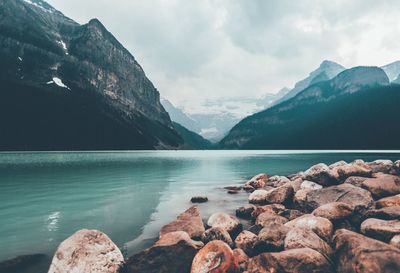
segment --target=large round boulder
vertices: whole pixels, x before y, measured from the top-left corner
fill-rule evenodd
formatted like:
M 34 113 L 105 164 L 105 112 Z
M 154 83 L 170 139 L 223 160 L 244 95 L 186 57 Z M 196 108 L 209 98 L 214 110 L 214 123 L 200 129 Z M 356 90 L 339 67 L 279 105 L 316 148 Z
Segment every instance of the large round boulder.
M 221 241 L 217 240 L 216 241 L 212 241 L 205 245 L 196 255 L 193 260 L 190 273 L 235 273 L 239 272 L 240 268 L 238 262 L 235 258 L 234 254 L 231 248 L 225 243 Z M 180 272 L 189 272 L 183 270 Z
M 283 250 L 284 242 L 286 234 L 289 230 L 283 223 L 277 222 L 271 222 L 264 225 L 263 229 L 261 229 L 258 235 L 255 245 L 253 254 L 255 255 L 264 252 L 272 252 L 279 251 Z
M 311 167 L 303 173 L 303 178 L 306 180 L 312 181 L 318 183 L 319 185 L 326 186 L 332 185 L 338 183 L 338 179 L 327 165 L 323 163 L 318 164 Z
M 380 175 L 375 178 L 371 178 L 366 180 L 362 183 L 362 187 L 370 191 L 375 198 L 381 198 L 398 194 L 400 194 L 400 176 L 388 175 L 382 174 L 384 175 Z
M 370 218 L 362 222 L 360 229 L 362 233 L 370 237 L 387 242 L 394 236 L 400 234 L 400 221 L 398 220 L 383 220 L 374 218 Z
M 78 231 L 61 243 L 58 248 L 54 256 L 48 273 L 80 272 L 107 273 L 118 273 L 124 264 L 124 259 L 122 253 L 107 235 L 97 230 L 90 230 L 84 229 Z
M 347 218 L 351 216 L 353 212 L 353 210 L 348 204 L 341 202 L 334 202 L 326 204 L 325 204 L 319 207 L 312 212 L 313 215 L 325 218 L 333 222 L 339 221 Z
M 249 260 L 246 273 L 318 273 L 334 273 L 334 270 L 326 258 L 318 252 L 309 248 L 301 248 L 299 249 L 292 249 L 274 253 L 263 253 Z
M 284 224 L 288 222 L 288 220 L 284 217 L 278 215 L 272 212 L 268 212 L 268 211 L 263 213 L 258 216 L 255 222 L 255 224 L 264 227 L 270 224 L 271 223 L 277 223 Z
M 366 218 L 376 218 L 386 220 L 400 220 L 400 206 L 394 206 L 392 207 L 385 207 L 378 209 L 372 209 L 367 211 L 365 215 Z
M 258 189 L 265 187 L 268 179 L 268 175 L 264 173 L 262 173 L 253 177 L 248 181 L 245 184 L 244 189 L 251 189 L 249 188 Z
M 394 170 L 394 165 L 393 161 L 389 160 L 375 160 L 375 161 L 367 163 L 367 164 L 371 169 L 373 173 L 377 173 L 380 172 L 388 174 L 392 173 Z
M 257 239 L 257 235 L 249 231 L 245 230 L 244 230 L 236 237 L 235 242 L 236 247 L 241 249 L 248 255 L 252 255 L 255 243 Z
M 202 242 L 206 244 L 207 243 L 211 241 L 218 240 L 224 241 L 226 243 L 231 247 L 235 246 L 234 245 L 230 235 L 226 230 L 220 227 L 213 227 L 208 229 L 204 232 L 204 233 L 201 238 Z
M 337 272 L 362 273 L 375 273 L 379 272 L 390 273 L 395 273 L 400 272 L 400 250 L 388 244 L 375 240 L 354 232 L 344 229 L 340 229 L 335 233 L 334 242 L 336 251 L 335 253 L 337 261 Z
M 333 224 L 327 219 L 322 217 L 318 217 L 310 214 L 307 214 L 286 223 L 285 226 L 289 228 L 289 229 L 296 228 L 300 228 L 313 231 L 314 232 L 319 236 L 325 240 L 330 241 L 333 231 Z
M 313 249 L 326 256 L 330 257 L 333 255 L 333 251 L 329 244 L 327 243 L 311 230 L 302 228 L 293 228 L 288 231 L 285 238 L 284 242 L 284 246 L 285 250 L 291 249 L 304 248 L 309 248 Z
M 213 214 L 208 218 L 207 225 L 212 228 L 218 227 L 226 231 L 233 236 L 234 236 L 239 233 L 242 229 L 242 225 L 238 219 L 234 216 L 222 212 L 218 212 Z
M 395 207 L 400 206 L 400 194 L 392 196 L 383 198 L 375 202 L 377 208 L 391 207 Z
M 268 190 L 257 190 L 252 193 L 249 197 L 249 202 L 255 204 L 262 204 L 260 205 L 269 204 L 281 204 L 285 203 L 291 199 L 293 195 L 294 191 L 292 186 L 289 184 L 287 184 L 282 186 Z

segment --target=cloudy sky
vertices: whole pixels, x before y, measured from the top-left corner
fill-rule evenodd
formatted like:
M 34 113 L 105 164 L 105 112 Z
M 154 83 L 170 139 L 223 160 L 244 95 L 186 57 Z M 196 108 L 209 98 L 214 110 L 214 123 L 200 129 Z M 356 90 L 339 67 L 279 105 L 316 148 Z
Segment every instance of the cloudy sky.
M 295 82 L 303 78 L 324 59 L 333 60 L 347 67 L 359 65 L 382 65 L 400 59 L 400 25 L 397 20 L 400 16 L 400 3 L 395 0 L 337 0 L 333 1 L 303 0 L 296 1 L 288 0 L 270 1 L 264 0 L 110 0 L 48 0 L 48 2 L 68 16 L 82 24 L 93 18 L 98 18 L 137 59 L 162 95 L 178 105 L 186 105 L 186 109 L 197 106 L 207 99 L 212 100 L 223 97 L 259 97 L 266 93 L 275 93 L 284 86 L 292 87 Z

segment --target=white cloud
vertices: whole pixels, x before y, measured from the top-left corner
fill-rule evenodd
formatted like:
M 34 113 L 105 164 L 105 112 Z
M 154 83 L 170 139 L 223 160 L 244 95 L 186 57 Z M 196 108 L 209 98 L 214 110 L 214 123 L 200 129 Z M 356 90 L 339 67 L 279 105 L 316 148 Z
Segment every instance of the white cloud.
M 298 80 L 303 78 L 323 60 L 328 59 L 336 61 L 347 67 L 359 65 L 381 65 L 400 59 L 400 42 L 397 38 L 400 28 L 398 23 L 400 2 L 393 0 L 377 1 L 373 0 L 335 1 L 309 0 L 298 1 L 286 0 L 277 1 L 263 0 L 241 1 L 219 0 L 190 1 L 182 0 L 150 0 L 144 1 L 120 0 L 116 1 L 102 0 L 48 0 L 51 4 L 73 19 L 83 24 L 93 17 L 99 18 L 103 23 L 134 55 L 162 95 L 176 104 L 185 104 L 185 109 L 197 108 L 207 100 L 225 97 L 258 97 L 265 93 L 278 91 L 283 86 L 292 86 Z

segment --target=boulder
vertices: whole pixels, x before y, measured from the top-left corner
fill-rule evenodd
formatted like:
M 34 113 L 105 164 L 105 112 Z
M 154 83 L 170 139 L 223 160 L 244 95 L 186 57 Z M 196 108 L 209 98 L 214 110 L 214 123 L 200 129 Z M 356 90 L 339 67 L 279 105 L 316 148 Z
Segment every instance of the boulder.
M 271 204 L 269 205 L 259 206 L 255 208 L 253 212 L 251 214 L 252 218 L 256 219 L 260 214 L 265 212 L 269 212 L 277 214 L 285 210 L 285 206 L 281 204 Z
M 118 248 L 107 235 L 97 230 L 90 230 L 84 229 L 78 231 L 61 243 L 58 248 L 54 256 L 48 273 L 80 272 L 109 273 L 116 273 L 124 266 L 124 258 L 121 252 Z
M 333 225 L 328 219 L 320 217 L 315 216 L 310 214 L 307 214 L 286 223 L 285 226 L 291 229 L 294 228 L 301 228 L 315 232 L 316 234 L 325 240 L 329 242 L 331 238 L 333 231 Z
M 286 250 L 290 249 L 305 248 L 310 248 L 315 250 L 327 257 L 332 257 L 333 251 L 329 244 L 328 244 L 315 233 L 309 229 L 299 228 L 293 228 L 287 232 L 284 242 L 284 249 Z
M 211 228 L 206 230 L 202 236 L 201 238 L 202 242 L 206 244 L 207 243 L 211 241 L 218 240 L 220 240 L 226 243 L 231 247 L 233 247 L 234 246 L 233 241 L 231 238 L 231 237 L 228 232 L 220 227 L 213 227 Z
M 297 178 L 293 180 L 292 180 L 291 184 L 294 190 L 294 192 L 298 192 L 296 191 L 300 190 L 302 182 L 303 182 L 303 179 L 299 177 L 300 178 Z
M 252 193 L 249 197 L 249 202 L 255 204 L 281 204 L 285 203 L 290 200 L 291 200 L 292 197 L 294 192 L 293 187 L 289 184 L 287 184 L 267 191 L 265 190 L 257 190 Z
M 367 178 L 368 180 L 368 177 L 352 176 L 349 177 L 343 182 L 346 183 L 359 187 L 363 186 L 362 185 L 362 181 L 363 183 Z
M 257 235 L 249 231 L 245 230 L 244 230 L 236 237 L 235 242 L 236 247 L 241 249 L 248 255 L 252 255 L 254 246 L 257 239 Z
M 303 173 L 303 177 L 305 180 L 309 180 L 317 183 L 323 186 L 327 186 L 339 183 L 337 178 L 330 168 L 325 164 L 321 163 L 318 164 L 313 166 L 307 170 Z
M 383 220 L 374 218 L 370 218 L 362 222 L 360 229 L 362 233 L 370 237 L 387 242 L 395 235 L 396 235 L 400 234 L 400 221 L 398 220 Z
M 305 180 L 305 182 L 304 180 L 300 186 L 300 189 L 305 190 L 313 190 L 320 189 L 324 188 L 320 185 L 316 183 L 311 181 Z
M 247 263 L 249 258 L 243 250 L 239 248 L 237 248 L 233 250 L 233 253 L 236 263 L 239 265 L 240 269 L 241 272 L 245 271 L 246 267 L 247 267 Z
M 268 179 L 268 175 L 264 173 L 262 173 L 255 176 L 245 183 L 245 184 L 244 188 L 252 187 L 254 189 L 259 189 L 265 187 Z
M 399 249 L 400 249 L 400 235 L 396 235 L 390 240 L 389 244 Z
M 295 219 L 303 215 L 304 215 L 304 213 L 298 210 L 292 209 L 286 209 L 283 211 L 278 213 L 278 215 L 282 216 L 289 220 L 290 221 Z
M 380 175 L 379 177 L 375 178 L 371 178 L 366 180 L 362 183 L 362 187 L 370 191 L 375 198 L 382 198 L 388 196 L 399 194 L 400 194 L 400 178 L 399 176 L 389 175 Z
M 337 261 L 337 272 L 354 273 L 375 273 L 379 272 L 392 273 L 400 272 L 400 250 L 390 245 L 364 236 L 355 232 L 344 229 L 339 229 L 334 236 L 334 242 L 336 251 L 335 253 Z
M 267 182 L 266 185 L 274 187 L 278 187 L 283 186 L 286 184 L 291 183 L 291 180 L 288 178 L 284 176 L 279 176 L 275 175 L 275 176 L 270 177 Z
M 307 189 L 299 189 L 295 194 L 293 198 L 293 202 L 295 205 L 295 207 L 300 209 L 304 211 L 309 211 L 311 206 L 307 200 L 307 194 L 313 190 Z
M 313 215 L 325 218 L 333 222 L 339 221 L 347 218 L 351 216 L 353 212 L 352 208 L 347 204 L 342 202 L 334 202 L 326 204 L 325 204 L 319 207 L 312 212 Z
M 219 227 L 228 232 L 231 236 L 235 237 L 242 229 L 242 225 L 238 219 L 234 216 L 221 212 L 219 212 L 211 215 L 206 224 L 210 227 Z
M 263 253 L 250 259 L 249 260 L 246 273 L 318 273 L 334 273 L 335 271 L 324 256 L 318 252 L 309 248 L 303 248 L 299 249 L 293 249 L 275 253 Z
M 191 203 L 203 203 L 208 201 L 208 197 L 204 196 L 195 196 L 197 197 L 192 197 L 191 199 Z
M 253 256 L 263 252 L 274 252 L 283 250 L 284 243 L 285 237 L 289 229 L 285 227 L 283 223 L 277 222 L 268 222 L 259 233 L 255 244 L 254 249 Z
M 191 238 L 200 239 L 205 230 L 204 225 L 197 205 L 191 207 L 184 212 L 178 215 L 177 219 L 162 227 L 160 231 L 160 238 L 165 234 L 176 231 L 183 231 L 187 233 Z
M 396 160 L 398 161 L 394 162 L 394 170 L 399 176 L 400 174 L 400 160 Z
M 266 226 L 271 223 L 277 223 L 284 224 L 288 222 L 288 220 L 287 219 L 272 212 L 268 212 L 268 211 L 259 215 L 256 220 L 255 223 L 257 225 L 264 226 L 262 227 Z
M 239 191 L 242 190 L 243 187 L 241 186 L 228 186 L 224 187 L 224 189 L 229 190 Z
M 389 160 L 375 160 L 375 161 L 367 163 L 367 165 L 371 168 L 372 172 L 376 173 L 380 172 L 388 174 L 393 172 L 394 168 L 394 164 L 393 161 Z
M 163 273 L 174 273 L 189 272 L 191 267 L 192 261 L 199 249 L 203 246 L 202 242 L 192 240 L 186 232 L 180 231 L 176 231 L 164 235 L 151 247 L 129 258 L 126 263 L 126 273 L 135 273 L 139 272 L 144 273 L 150 273 L 154 272 Z M 89 271 L 80 271 L 83 272 L 91 272 Z
M 371 177 L 372 173 L 371 169 L 367 164 L 363 163 L 357 163 L 353 162 L 353 163 L 345 165 L 339 166 L 334 167 L 331 171 L 332 171 L 332 175 L 337 178 L 338 181 L 343 181 L 352 176 L 369 177 Z
M 305 197 L 302 197 L 301 202 L 299 202 L 303 209 L 311 211 L 317 208 L 322 205 L 334 202 L 342 202 L 347 204 L 354 210 L 359 211 L 364 210 L 373 206 L 374 202 L 370 192 L 364 189 L 348 184 L 342 184 L 340 185 L 332 186 L 318 190 L 308 191 L 310 192 L 305 193 Z
M 244 206 L 237 208 L 236 210 L 236 216 L 243 219 L 251 219 L 253 211 L 257 208 L 255 205 L 249 204 Z
M 377 208 L 391 207 L 394 206 L 400 206 L 400 194 L 396 195 L 380 199 L 381 200 L 376 201 L 376 203 L 375 203 Z
M 228 190 L 227 193 L 230 194 L 237 194 L 241 191 L 235 190 Z
M 400 206 L 394 206 L 392 207 L 385 207 L 378 209 L 372 209 L 367 211 L 365 215 L 366 218 L 376 218 L 386 220 L 400 220 Z
M 234 254 L 231 248 L 225 243 L 219 240 L 215 240 L 210 242 L 201 249 L 196 255 L 193 260 L 191 269 L 190 273 L 236 273 L 240 271 L 240 268 L 238 262 L 235 258 Z M 188 271 L 182 270 L 179 272 L 190 272 Z
M 336 162 L 330 165 L 329 164 L 329 169 L 334 169 L 336 167 L 349 165 L 348 164 L 346 161 L 341 160 L 341 161 Z

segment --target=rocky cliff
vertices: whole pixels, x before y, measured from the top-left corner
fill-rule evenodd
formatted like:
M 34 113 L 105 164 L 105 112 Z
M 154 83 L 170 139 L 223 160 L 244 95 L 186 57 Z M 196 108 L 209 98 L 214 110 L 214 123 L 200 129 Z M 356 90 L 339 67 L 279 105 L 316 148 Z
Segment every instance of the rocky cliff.
M 142 68 L 134 58 L 96 18 L 83 26 L 66 17 L 42 0 L 5 0 L 0 3 L 0 73 L 1 121 L 0 150 L 97 149 L 140 149 L 179 148 L 184 142 L 174 129 L 168 114 L 161 105 L 159 93 L 145 74 Z

